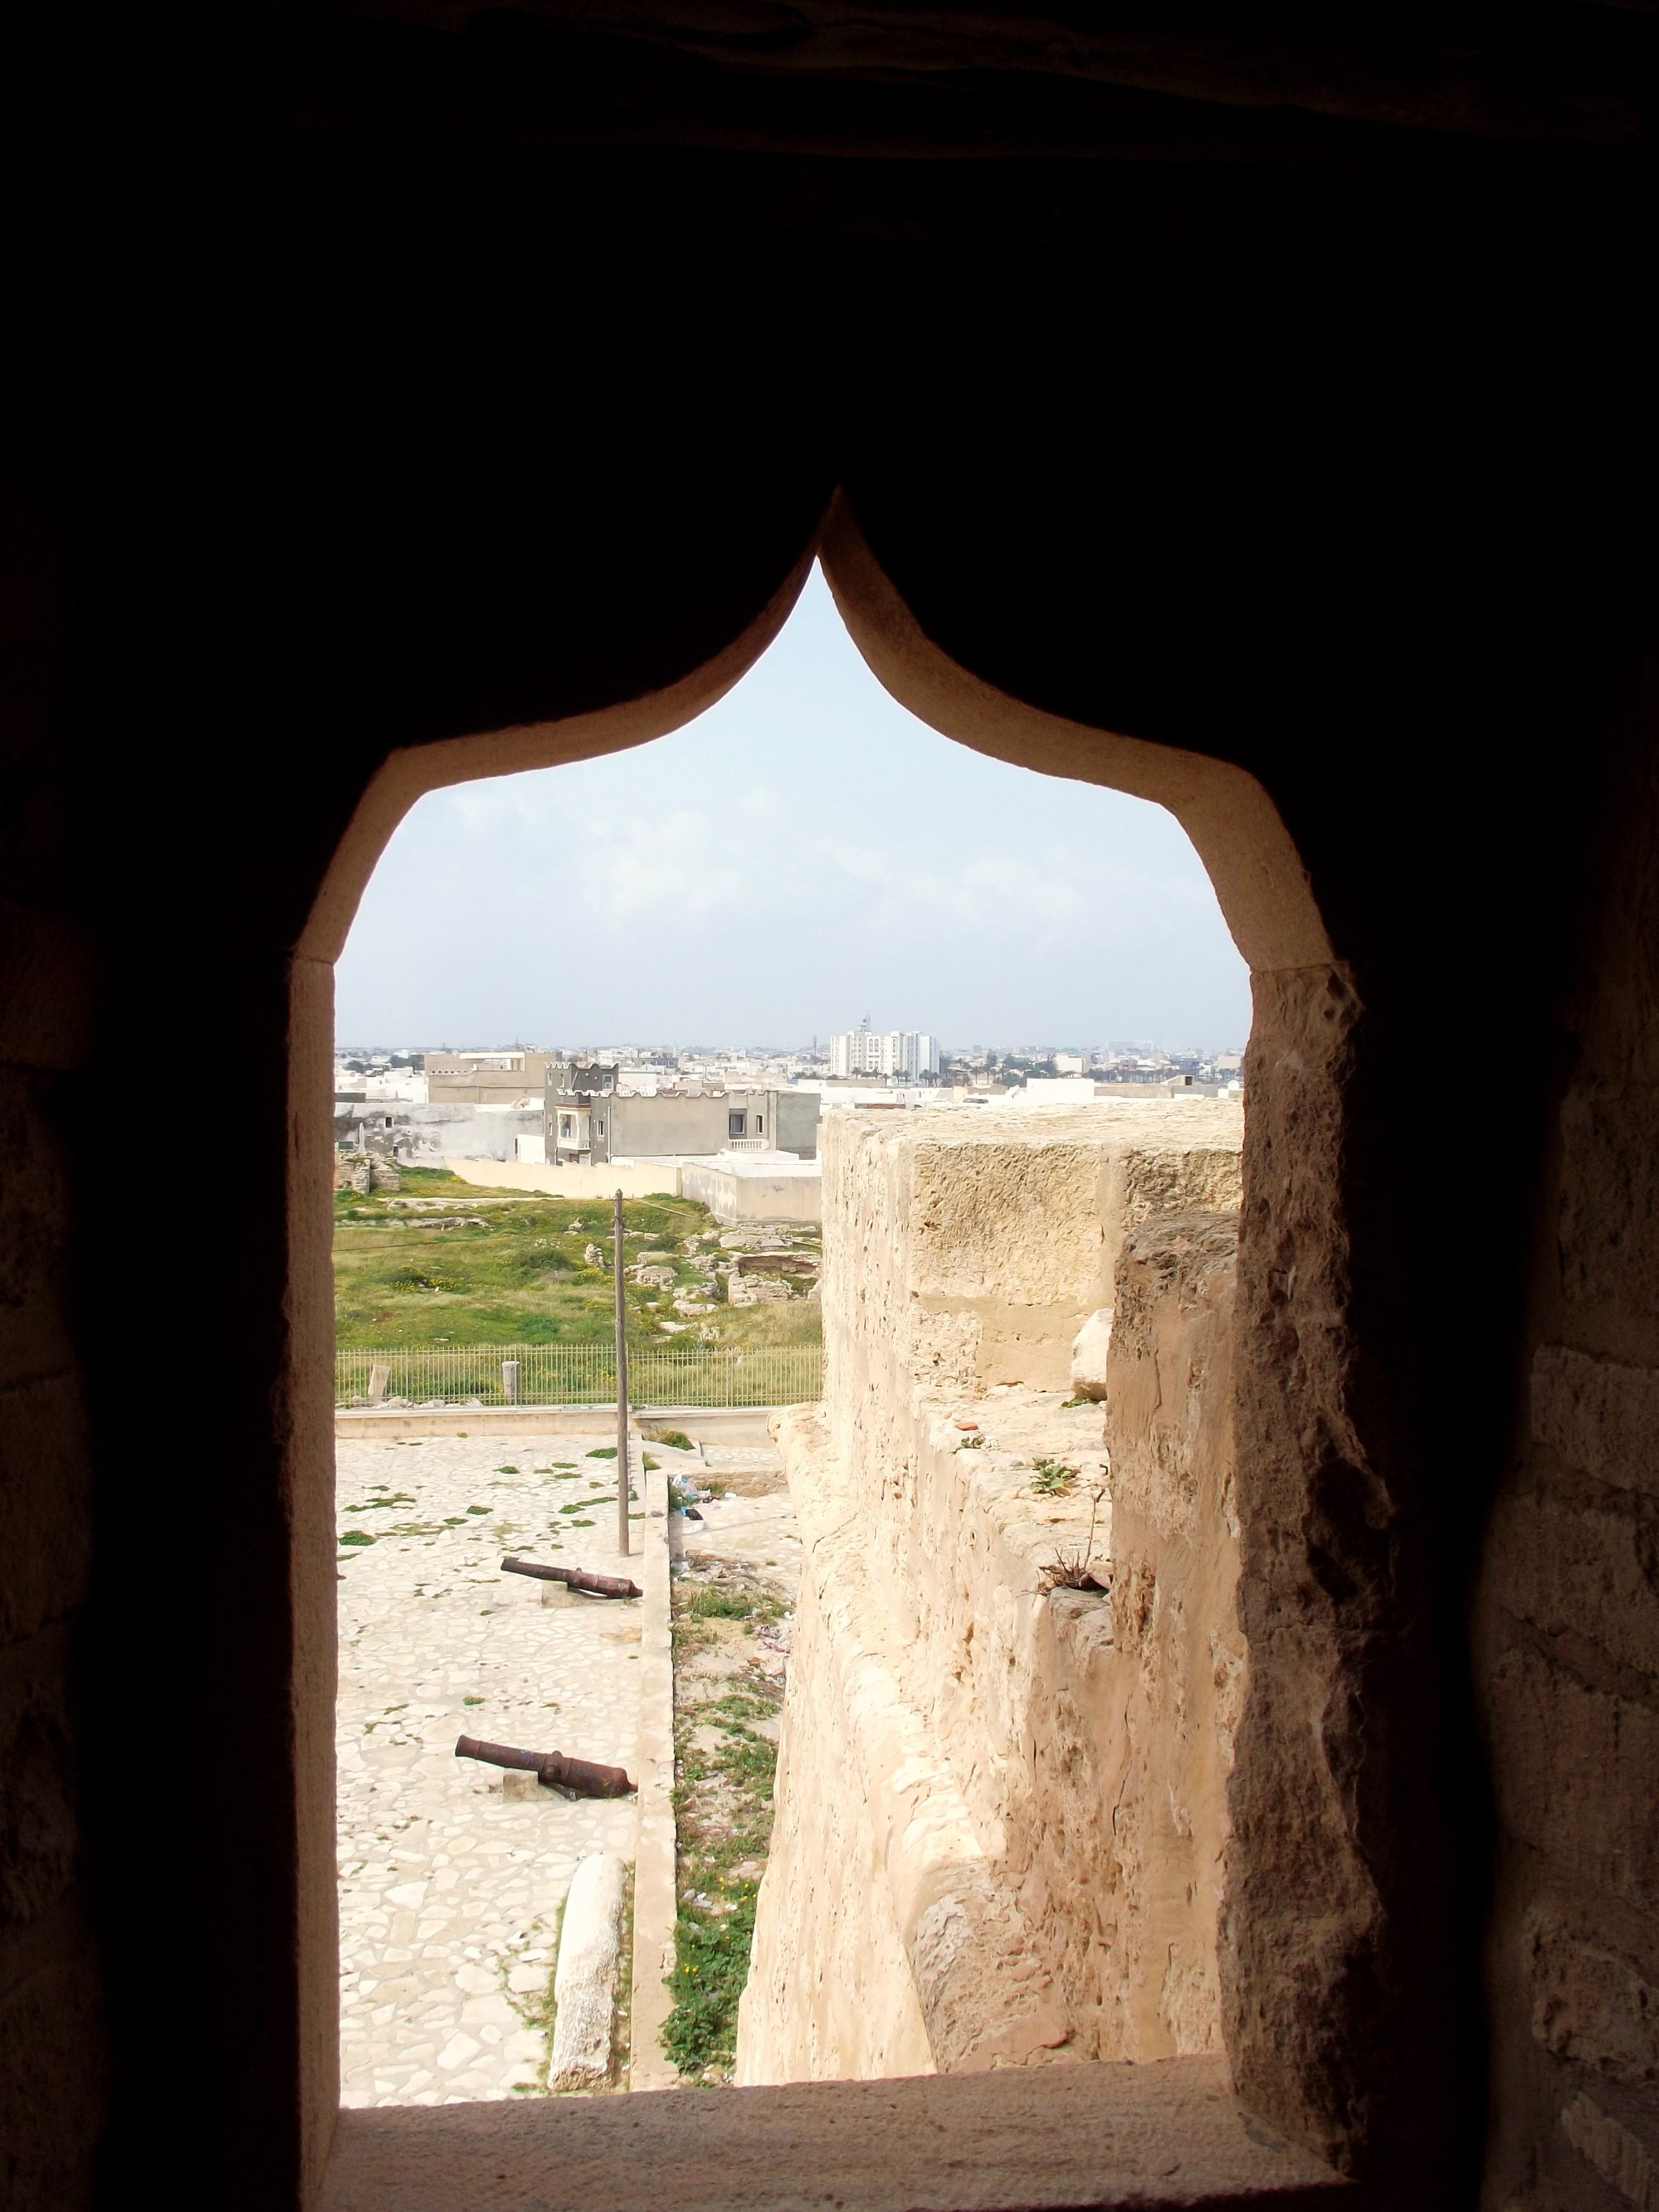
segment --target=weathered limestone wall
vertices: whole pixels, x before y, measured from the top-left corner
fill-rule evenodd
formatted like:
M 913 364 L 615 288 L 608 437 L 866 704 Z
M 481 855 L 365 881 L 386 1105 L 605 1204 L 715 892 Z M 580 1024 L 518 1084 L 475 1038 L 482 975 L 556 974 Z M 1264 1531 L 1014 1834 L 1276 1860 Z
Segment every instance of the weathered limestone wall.
M 775 1785 L 776 1814 L 769 1865 L 787 1864 L 787 1901 L 775 1884 L 766 1910 L 782 1909 L 792 1923 L 787 1942 L 775 1939 L 757 1951 L 744 2002 L 738 2055 L 740 2081 L 865 2078 L 931 2073 L 933 2069 L 927 2036 L 865 1790 L 836 1786 L 836 1779 L 858 1772 L 857 1752 L 842 1697 L 824 1688 L 815 1700 L 809 1726 L 785 1734 Z M 791 1658 L 792 1676 L 824 1686 L 835 1682 L 834 1625 L 817 1604 L 800 1606 Z M 757 2047 L 753 2021 L 768 2023 Z
M 1053 1775 L 1043 1820 L 1024 1831 L 1038 1847 L 1027 1916 L 1047 1932 L 1066 1936 L 1066 1986 L 1074 2011 L 1087 2001 L 1091 1972 L 1101 1974 L 1101 2054 L 1146 2058 L 1221 2048 L 1215 1941 L 1230 1829 L 1226 1796 L 1247 1669 L 1235 1606 L 1239 1530 L 1234 1505 L 1232 1384 L 1237 1221 L 1232 1214 L 1201 1212 L 1147 1219 L 1126 1237 L 1118 1261 L 1106 1431 L 1112 1469 L 1111 1646 L 1082 1686 L 1056 1679 L 1046 1762 Z M 1091 1931 L 1097 1957 L 1081 1956 L 1079 1931 Z
M 1226 1836 L 1225 1787 L 1244 1663 L 1232 1613 L 1237 1534 L 1231 1511 L 1231 1318 L 1242 1115 L 1236 1106 L 1131 1102 L 1059 1111 L 991 1128 L 972 1114 L 930 1115 L 925 1133 L 838 1116 L 825 1131 L 825 1401 L 778 1423 L 806 1553 L 785 1722 L 777 1818 L 738 2040 L 738 2079 L 748 2082 L 1035 2063 L 1054 2056 L 1150 2057 L 1219 2048 L 1215 1924 Z M 1065 1404 L 1070 1342 L 1087 1314 L 1115 1302 L 1110 1411 Z M 1047 1589 L 1060 1555 L 1091 1563 L 1095 1588 Z M 1078 1471 L 1068 1495 L 1033 1489 L 1035 1463 L 1050 1458 Z

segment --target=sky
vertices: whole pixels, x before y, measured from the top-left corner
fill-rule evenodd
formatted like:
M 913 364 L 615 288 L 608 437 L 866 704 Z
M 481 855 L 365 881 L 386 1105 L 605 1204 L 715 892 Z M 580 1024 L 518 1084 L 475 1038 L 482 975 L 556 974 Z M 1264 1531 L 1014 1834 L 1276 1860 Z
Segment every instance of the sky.
M 816 568 L 790 620 L 769 651 L 722 701 L 676 733 L 605 758 L 456 787 L 422 797 L 400 823 L 368 884 L 337 973 L 337 1036 L 352 1045 L 802 1044 L 858 1024 L 930 1032 L 951 1048 L 1148 1040 L 1165 1048 L 1241 1045 L 1249 1030 L 1249 981 L 1199 857 L 1173 816 L 1147 801 L 988 759 L 940 736 L 890 698 L 859 655 Z

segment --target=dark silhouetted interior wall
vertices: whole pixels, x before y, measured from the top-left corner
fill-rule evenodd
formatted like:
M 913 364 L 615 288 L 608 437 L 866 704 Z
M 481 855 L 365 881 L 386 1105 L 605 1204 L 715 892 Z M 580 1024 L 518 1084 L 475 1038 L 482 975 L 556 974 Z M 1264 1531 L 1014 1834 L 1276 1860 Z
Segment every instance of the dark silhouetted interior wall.
M 25 179 L 3 465 L 4 1244 L 0 1261 L 4 1832 L 0 2046 L 15 2202 L 294 2205 L 300 2162 L 290 1285 L 316 1263 L 288 1182 L 306 1146 L 290 1051 L 294 945 L 362 793 L 391 749 L 605 708 L 682 678 L 740 635 L 796 567 L 837 486 L 926 633 L 961 665 L 1035 707 L 1238 763 L 1267 787 L 1304 858 L 1336 954 L 1343 1002 L 1279 1007 L 1280 1099 L 1304 1049 L 1343 1214 L 1345 1420 L 1297 1443 L 1325 1469 L 1306 1557 L 1364 1695 L 1347 1711 L 1305 1713 L 1380 1904 L 1328 2084 L 1360 2162 L 1471 2202 L 1492 2136 L 1493 2203 L 1622 2203 L 1556 2120 L 1606 2072 L 1593 2037 L 1533 2032 L 1517 1930 L 1540 1911 L 1659 1985 L 1659 1901 L 1620 1838 L 1655 1785 L 1650 1758 L 1573 1767 L 1559 1670 L 1649 1729 L 1656 1704 L 1649 1472 L 1616 1502 L 1633 1561 L 1546 1596 L 1508 1585 L 1474 1648 L 1468 1622 L 1481 1546 L 1519 1514 L 1591 1510 L 1526 1443 L 1534 1350 L 1547 1341 L 1653 1371 L 1647 1273 L 1622 1224 L 1650 1222 L 1652 819 L 1650 357 L 1652 18 L 1586 7 L 1535 11 L 1519 45 L 1433 55 L 1389 18 L 1358 60 L 1262 24 L 1185 79 L 1167 56 L 1068 77 L 986 30 L 938 71 L 918 31 L 866 62 L 832 42 L 763 65 L 732 26 L 670 36 L 650 9 L 480 15 L 410 8 L 196 9 L 32 27 L 15 52 L 12 175 Z M 248 1103 L 234 1144 L 165 1159 L 123 1149 L 110 1101 L 218 1066 Z M 1565 1905 L 1537 1811 L 1569 1785 L 1607 1807 L 1606 1881 L 1581 1853 Z M 1304 1356 L 1267 1245 L 1243 1305 L 1292 1380 Z M 1629 2065 L 1600 2101 L 1659 2157 L 1653 2069 Z M 1261 1131 L 1262 1206 L 1293 1202 L 1295 1120 Z M 1495 1685 L 1522 1650 L 1546 1688 L 1519 1720 Z

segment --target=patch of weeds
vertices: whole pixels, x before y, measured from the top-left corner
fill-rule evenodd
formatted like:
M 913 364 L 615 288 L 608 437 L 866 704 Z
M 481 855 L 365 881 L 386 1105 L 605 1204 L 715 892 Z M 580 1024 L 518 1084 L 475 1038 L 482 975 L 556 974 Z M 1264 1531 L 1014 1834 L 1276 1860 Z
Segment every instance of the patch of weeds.
M 778 1700 L 775 1696 L 734 1690 L 726 1692 L 700 1709 L 706 1714 L 739 1722 L 767 1717 L 776 1713 Z
M 982 1432 L 975 1432 L 960 1435 L 957 1449 L 962 1450 L 983 1449 L 986 1443 L 986 1439 Z
M 1060 1411 L 1079 1410 L 1097 1401 L 1083 1396 L 1074 1396 L 1062 1403 Z
M 709 1698 L 676 1707 L 676 1779 L 672 1793 L 678 1833 L 675 1966 L 668 1984 L 674 2003 L 660 2039 L 665 2051 L 690 2085 L 712 2085 L 729 2081 L 734 2061 L 738 2004 L 747 1978 L 758 1887 L 752 1862 L 764 1858 L 770 1839 L 776 1747 L 752 1725 L 776 1718 L 781 1693 L 757 1673 L 738 1681 L 711 1681 Z M 684 1575 L 676 1578 L 672 1591 L 673 1631 L 678 1653 L 715 1640 L 715 1621 L 735 1619 L 750 1628 L 756 1617 L 775 1617 L 784 1607 L 769 1591 L 736 1589 Z M 720 1740 L 706 1748 L 696 1740 L 712 1729 Z
M 733 1783 L 751 1792 L 763 1803 L 771 1804 L 778 1747 L 738 1723 L 726 1723 L 726 1743 L 714 1761 L 717 1769 Z
M 362 1547 L 374 1544 L 376 1540 L 374 1534 L 363 1529 L 349 1529 L 339 1536 L 338 1542 L 341 1547 Z
M 577 1479 L 581 1471 L 573 1466 L 572 1468 L 559 1470 L 556 1478 L 559 1480 L 573 1480 Z
M 617 1447 L 608 1446 L 592 1449 L 585 1455 L 589 1458 L 604 1459 L 615 1459 L 617 1455 Z
M 681 2073 L 696 2081 L 726 2079 L 734 2063 L 738 2007 L 748 1975 L 758 1885 L 716 1877 L 722 1894 L 710 1905 L 682 1900 L 675 1925 L 674 2006 L 661 2033 L 662 2047 Z
M 462 1703 L 465 1706 L 476 1706 L 480 1705 L 485 1701 L 482 1697 L 472 1695 L 463 1696 Z
M 465 1295 L 469 1287 L 468 1282 L 456 1277 L 411 1269 L 393 1273 L 386 1278 L 386 1286 L 393 1291 L 434 1294 Z
M 578 1514 L 585 1510 L 586 1501 L 575 1500 L 559 1507 L 558 1511 L 562 1516 Z
M 471 1516 L 486 1515 L 491 1510 L 486 1506 L 472 1504 L 465 1509 L 467 1515 Z
M 573 1528 L 586 1528 L 593 1527 L 597 1524 L 590 1519 L 573 1519 L 568 1525 Z
M 646 1472 L 657 1471 L 659 1468 L 661 1463 L 647 1453 L 643 1457 L 643 1467 Z
M 1035 1462 L 1030 1486 L 1033 1493 L 1044 1498 L 1066 1495 L 1076 1486 L 1076 1470 L 1053 1458 L 1044 1458 Z
M 495 1473 L 499 1474 L 518 1474 L 520 1471 L 518 1467 L 512 1465 L 501 1465 L 495 1469 Z
M 699 1586 L 690 1592 L 684 1610 L 693 1618 L 748 1620 L 755 1609 L 755 1600 L 744 1594 L 707 1586 Z
M 682 1431 L 675 1429 L 657 1431 L 653 1440 L 663 1446 L 681 1450 L 690 1451 L 695 1449 L 691 1439 Z
M 401 1504 L 418 1502 L 414 1497 L 406 1493 L 395 1493 L 373 1498 L 365 1503 L 349 1506 L 344 1510 L 349 1513 L 357 1513 Z

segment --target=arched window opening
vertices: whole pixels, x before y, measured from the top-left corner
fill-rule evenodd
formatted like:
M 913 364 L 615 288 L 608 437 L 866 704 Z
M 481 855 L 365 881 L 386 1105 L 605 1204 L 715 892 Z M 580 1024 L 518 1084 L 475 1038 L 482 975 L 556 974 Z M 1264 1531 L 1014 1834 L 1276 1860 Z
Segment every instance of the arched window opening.
M 1097 781 L 1029 775 L 979 703 L 916 702 L 975 750 L 939 738 L 873 681 L 816 575 L 777 647 L 702 720 L 634 751 L 434 793 L 410 811 L 366 897 L 339 973 L 335 1092 L 342 2097 L 348 2106 L 469 2101 L 691 2082 L 825 2080 L 1224 2052 L 1218 1921 L 1227 1875 L 1228 1789 L 1249 1661 L 1238 1620 L 1232 1361 L 1248 978 L 1199 857 L 1173 815 Z M 456 1738 L 623 1767 L 638 1796 L 573 1796 L 551 1775 L 454 1755 Z M 859 646 L 896 690 L 937 676 L 877 599 Z M 617 1498 L 615 1192 L 634 1422 Z M 568 1567 L 638 1584 L 640 1598 L 597 1596 L 545 1577 Z

